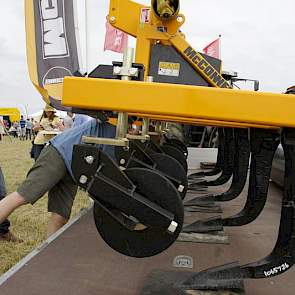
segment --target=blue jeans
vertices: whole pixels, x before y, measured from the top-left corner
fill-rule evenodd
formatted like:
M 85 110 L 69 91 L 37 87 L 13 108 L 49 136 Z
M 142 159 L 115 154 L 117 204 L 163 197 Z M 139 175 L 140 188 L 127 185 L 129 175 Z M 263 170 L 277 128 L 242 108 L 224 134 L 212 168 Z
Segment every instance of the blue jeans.
M 4 177 L 0 166 L 0 200 L 2 200 L 6 195 L 6 190 L 5 186 Z M 0 224 L 0 234 L 4 234 L 8 232 L 9 232 L 9 228 L 10 224 L 9 220 L 6 219 L 3 223 Z

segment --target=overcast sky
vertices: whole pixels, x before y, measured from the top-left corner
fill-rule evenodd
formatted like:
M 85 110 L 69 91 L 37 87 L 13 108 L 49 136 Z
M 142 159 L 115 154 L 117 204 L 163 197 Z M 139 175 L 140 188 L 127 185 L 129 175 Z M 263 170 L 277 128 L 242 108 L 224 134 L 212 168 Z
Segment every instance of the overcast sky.
M 222 49 L 223 69 L 237 71 L 241 77 L 256 79 L 260 80 L 261 90 L 280 93 L 290 86 L 295 84 L 295 40 L 294 36 L 295 20 L 294 14 L 295 10 L 295 0 L 250 0 L 246 1 L 228 0 L 212 0 L 208 1 L 190 0 L 181 0 L 181 11 L 186 17 L 186 22 L 182 29 L 189 43 L 194 47 L 199 50 L 222 34 Z M 29 114 L 39 110 L 44 104 L 39 94 L 33 87 L 29 79 L 27 70 L 25 46 L 24 11 L 24 0 L 1 0 L 0 19 L 0 107 L 18 107 L 24 114 L 27 107 Z M 121 55 L 103 51 L 103 47 L 105 28 L 105 17 L 108 11 L 109 0 L 87 0 L 89 9 L 90 43 L 91 53 L 89 59 L 89 65 L 90 69 L 101 63 L 109 63 L 113 60 L 121 60 Z M 147 4 L 151 1 L 138 1 Z

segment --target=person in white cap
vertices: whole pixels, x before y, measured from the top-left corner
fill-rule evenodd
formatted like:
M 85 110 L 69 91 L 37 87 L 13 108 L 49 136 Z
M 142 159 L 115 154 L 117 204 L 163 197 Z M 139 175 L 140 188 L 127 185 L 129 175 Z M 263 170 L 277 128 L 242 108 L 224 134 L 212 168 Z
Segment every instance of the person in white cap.
M 55 109 L 49 105 L 46 105 L 40 120 L 35 124 L 34 129 L 35 132 L 38 131 L 31 151 L 31 157 L 36 161 L 44 147 L 46 143 L 56 135 L 65 129 L 64 128 L 64 127 L 61 120 L 60 119 L 55 113 L 56 113 Z

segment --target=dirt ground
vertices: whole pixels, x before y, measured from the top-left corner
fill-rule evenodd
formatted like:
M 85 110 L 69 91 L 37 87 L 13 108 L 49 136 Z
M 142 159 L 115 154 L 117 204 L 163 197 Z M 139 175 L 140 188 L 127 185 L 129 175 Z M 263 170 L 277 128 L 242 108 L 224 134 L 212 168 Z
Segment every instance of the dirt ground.
M 30 252 L 44 240 L 46 236 L 46 227 L 49 216 L 47 212 L 47 197 L 45 196 L 33 206 L 29 205 L 23 207 L 14 212 L 9 219 L 12 225 L 11 228 L 14 234 L 24 240 L 24 242 L 19 244 L 0 242 L 0 275 L 5 272 L 19 261 L 19 260 Z M 30 167 L 33 165 L 33 161 L 30 157 L 29 153 L 31 146 L 31 142 L 12 138 L 11 141 L 5 136 L 4 140 L 0 141 L 0 164 L 4 174 L 8 193 L 14 191 L 23 180 Z M 81 191 L 79 191 L 73 208 L 72 217 L 76 215 L 81 209 L 89 206 L 89 199 L 85 193 Z

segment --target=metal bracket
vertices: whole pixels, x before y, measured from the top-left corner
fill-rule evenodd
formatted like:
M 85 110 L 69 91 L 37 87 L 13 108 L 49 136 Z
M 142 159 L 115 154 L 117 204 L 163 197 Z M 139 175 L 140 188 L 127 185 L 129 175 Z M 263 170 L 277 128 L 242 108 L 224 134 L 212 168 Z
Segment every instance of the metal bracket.
M 126 174 L 120 170 L 116 163 L 106 154 L 95 146 L 85 145 L 74 145 L 73 155 L 72 168 L 76 180 L 78 181 L 80 186 L 87 190 L 93 199 L 99 202 L 115 208 L 119 209 L 125 213 L 136 217 L 140 216 L 140 218 L 150 225 L 158 225 L 164 222 L 165 226 L 168 228 L 173 220 L 173 215 L 161 208 L 144 197 L 135 192 L 136 187 Z
M 90 144 L 105 145 L 109 145 L 125 147 L 129 147 L 129 140 L 126 138 L 119 139 L 109 138 L 103 138 L 91 137 L 83 136 L 82 138 L 82 142 L 86 144 Z
M 119 76 L 137 77 L 138 77 L 139 72 L 138 68 L 130 67 L 131 68 L 127 67 L 114 66 L 113 70 L 113 74 Z

